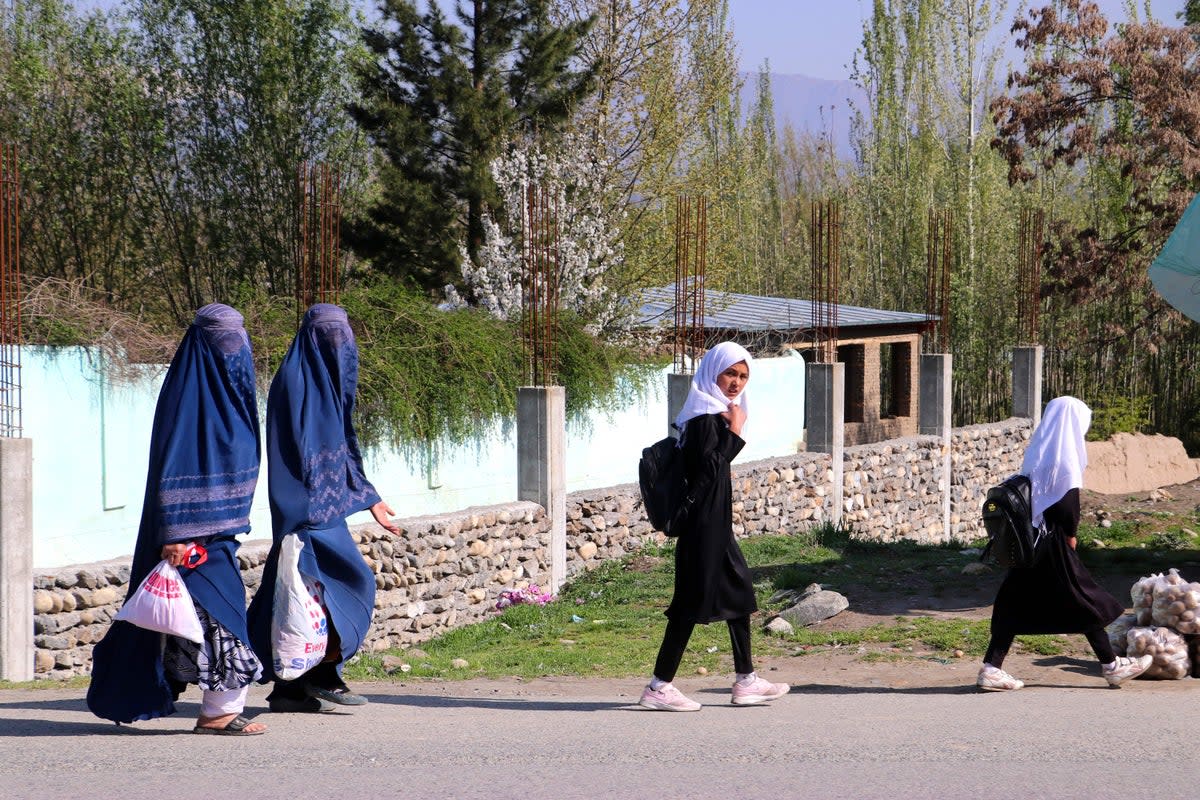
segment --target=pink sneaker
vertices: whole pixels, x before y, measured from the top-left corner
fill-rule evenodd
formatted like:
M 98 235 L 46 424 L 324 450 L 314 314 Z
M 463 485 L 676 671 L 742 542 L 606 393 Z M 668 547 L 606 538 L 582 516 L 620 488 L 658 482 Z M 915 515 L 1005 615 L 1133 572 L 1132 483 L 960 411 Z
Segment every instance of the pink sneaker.
M 731 703 L 741 705 L 752 705 L 775 699 L 788 693 L 790 689 L 789 685 L 785 683 L 772 683 L 760 677 L 756 676 L 750 683 L 743 685 L 735 682 L 733 686 Z
M 687 711 L 697 711 L 701 709 L 701 704 L 688 698 L 670 683 L 666 683 L 657 690 L 653 690 L 649 685 L 644 689 L 638 704 L 643 707 L 653 710 L 682 712 Z

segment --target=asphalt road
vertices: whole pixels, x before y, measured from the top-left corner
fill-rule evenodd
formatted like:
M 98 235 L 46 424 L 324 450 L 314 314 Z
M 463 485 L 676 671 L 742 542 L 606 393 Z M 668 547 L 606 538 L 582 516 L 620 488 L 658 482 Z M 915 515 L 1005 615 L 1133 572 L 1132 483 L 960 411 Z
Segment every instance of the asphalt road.
M 1118 691 L 1106 689 L 1088 663 L 1061 658 L 1020 665 L 1032 685 L 1014 694 L 980 694 L 973 689 L 974 664 L 852 666 L 848 661 L 800 659 L 770 675 L 794 683 L 791 694 L 765 707 L 732 707 L 724 680 L 711 676 L 680 679 L 677 684 L 705 706 L 698 714 L 647 712 L 635 706 L 640 687 L 636 681 L 561 679 L 356 685 L 372 703 L 346 713 L 282 715 L 265 713 L 265 688 L 255 687 L 248 710 L 271 728 L 256 738 L 193 736 L 190 731 L 199 698 L 194 688 L 182 699 L 179 716 L 120 728 L 88 714 L 82 689 L 0 690 L 0 798 L 147 798 L 177 800 L 196 798 L 685 798 L 1039 798 L 1190 797 L 1200 781 L 1200 749 L 1194 717 L 1200 681 L 1136 682 Z

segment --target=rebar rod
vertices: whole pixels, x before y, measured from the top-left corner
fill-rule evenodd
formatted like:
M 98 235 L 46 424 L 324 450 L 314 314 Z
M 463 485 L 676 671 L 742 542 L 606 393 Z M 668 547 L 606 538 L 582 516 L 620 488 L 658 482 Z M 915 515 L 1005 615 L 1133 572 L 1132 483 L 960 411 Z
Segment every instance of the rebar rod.
M 20 348 L 22 340 L 21 316 L 20 227 L 20 173 L 16 146 L 0 143 L 0 437 L 19 438 L 22 433 L 21 355 Z

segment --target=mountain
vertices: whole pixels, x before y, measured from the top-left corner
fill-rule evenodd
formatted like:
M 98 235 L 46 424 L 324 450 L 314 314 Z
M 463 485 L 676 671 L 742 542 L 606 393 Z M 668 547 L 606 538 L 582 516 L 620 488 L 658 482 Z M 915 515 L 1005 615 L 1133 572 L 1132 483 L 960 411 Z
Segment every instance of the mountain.
M 799 74 L 784 74 L 770 73 L 777 130 L 781 136 L 785 126 L 789 125 L 798 133 L 806 131 L 814 135 L 827 134 L 833 139 L 838 153 L 844 158 L 852 157 L 849 134 L 854 108 L 865 108 L 865 95 L 858 85 L 848 80 L 821 79 Z M 744 72 L 739 74 L 743 81 L 741 96 L 744 116 L 756 100 L 758 73 Z

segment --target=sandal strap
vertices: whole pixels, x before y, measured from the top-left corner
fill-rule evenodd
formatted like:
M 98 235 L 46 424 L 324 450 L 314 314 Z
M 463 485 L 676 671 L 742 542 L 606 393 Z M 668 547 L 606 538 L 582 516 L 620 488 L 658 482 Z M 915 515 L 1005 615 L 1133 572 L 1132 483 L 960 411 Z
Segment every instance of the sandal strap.
M 234 731 L 242 731 L 253 721 L 240 714 L 224 726 L 224 729 Z

